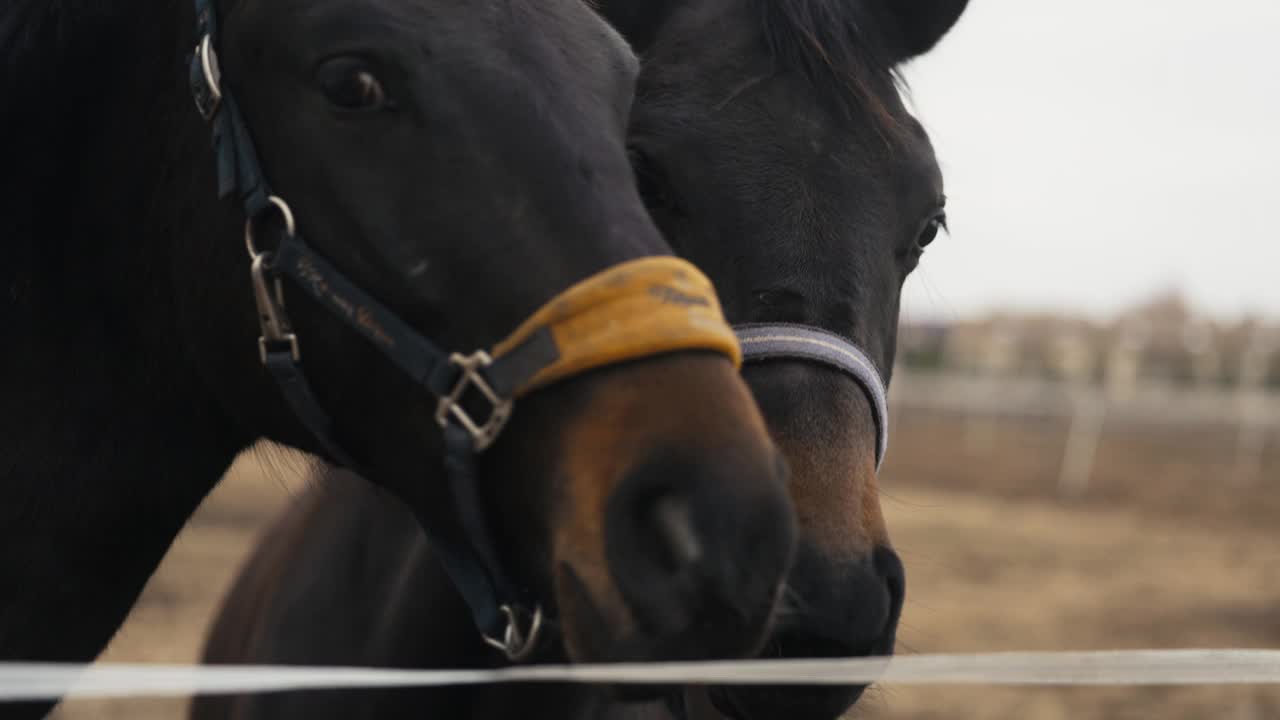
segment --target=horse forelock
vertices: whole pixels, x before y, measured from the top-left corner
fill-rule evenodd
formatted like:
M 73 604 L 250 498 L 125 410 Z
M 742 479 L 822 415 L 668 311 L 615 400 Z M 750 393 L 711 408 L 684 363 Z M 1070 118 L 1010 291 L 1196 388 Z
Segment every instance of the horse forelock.
M 823 99 L 847 117 L 869 116 L 875 123 L 876 130 L 887 137 L 900 137 L 905 130 L 886 101 L 888 94 L 906 86 L 888 50 L 880 20 L 864 8 L 866 4 L 837 0 L 750 0 L 761 20 L 767 44 L 778 67 L 802 74 Z

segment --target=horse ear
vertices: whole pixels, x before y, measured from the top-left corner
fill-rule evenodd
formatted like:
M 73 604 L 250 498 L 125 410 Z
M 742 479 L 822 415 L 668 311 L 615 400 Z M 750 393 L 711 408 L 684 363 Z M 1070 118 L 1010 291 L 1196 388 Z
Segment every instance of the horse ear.
M 621 34 L 637 53 L 644 53 L 653 42 L 660 28 L 677 4 L 677 0 L 596 0 L 593 4 L 601 16 Z
M 930 51 L 954 25 L 966 8 L 969 0 L 870 0 L 876 12 L 880 16 L 886 39 L 887 49 L 895 62 L 901 63 Z

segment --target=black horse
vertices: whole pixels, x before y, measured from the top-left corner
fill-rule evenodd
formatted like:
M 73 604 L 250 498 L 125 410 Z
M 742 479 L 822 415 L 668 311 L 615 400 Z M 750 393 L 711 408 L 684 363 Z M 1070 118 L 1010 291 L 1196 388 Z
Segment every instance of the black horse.
M 627 45 L 579 0 L 513 0 L 508 2 L 231 0 L 197 13 L 184 2 L 11 0 L 0 7 L 0 218 L 4 260 L 0 264 L 0 383 L 0 659 L 89 660 L 106 644 L 179 529 L 238 453 L 262 436 L 330 459 L 336 446 L 358 463 L 364 476 L 395 493 L 438 537 L 462 542 L 454 490 L 435 481 L 445 447 L 436 415 L 455 411 L 422 388 L 447 375 L 411 378 L 393 363 L 392 341 L 467 351 L 490 346 L 555 295 L 592 274 L 670 252 L 637 193 L 624 144 L 637 64 Z M 492 523 L 529 529 L 509 570 L 519 578 L 552 563 L 561 607 L 583 608 L 582 633 L 610 639 L 611 660 L 744 652 L 760 644 L 793 549 L 793 517 L 777 452 L 743 381 L 725 356 L 725 352 L 681 351 L 593 370 L 529 395 L 478 466 Z M 674 481 L 682 498 L 718 498 L 718 524 L 700 534 L 707 553 L 733 567 L 751 557 L 753 570 L 715 577 L 715 593 L 694 593 L 671 613 L 704 612 L 731 620 L 683 637 L 634 620 L 615 577 L 637 587 L 667 582 L 646 558 L 607 558 L 599 503 L 607 497 L 620 514 L 645 514 L 654 495 Z M 263 172 L 296 213 L 296 234 L 273 199 L 249 220 L 258 264 L 274 242 L 291 243 L 298 265 L 254 264 L 244 254 L 245 209 L 219 202 L 208 128 L 192 102 L 192 80 L 203 112 L 219 125 L 222 168 L 241 192 L 251 185 L 249 128 Z M 333 422 L 327 445 L 296 414 L 261 363 L 282 353 L 287 367 L 303 360 L 312 400 Z M 719 311 L 698 278 L 677 267 L 665 292 L 637 294 L 707 320 Z M 582 359 L 538 327 L 541 357 Z M 366 288 L 379 298 L 344 309 L 344 288 Z M 487 368 L 468 374 L 452 360 L 435 366 L 473 384 Z M 303 281 L 274 286 L 266 273 L 297 271 Z M 0 716 L 37 715 L 46 708 L 8 706 Z M 611 532 L 625 536 L 653 529 L 628 525 Z M 698 332 L 721 333 L 712 320 Z
M 715 278 L 730 318 L 739 322 L 789 322 L 827 329 L 864 347 L 886 380 L 893 361 L 900 286 L 945 223 L 941 175 L 925 132 L 900 103 L 894 71 L 899 64 L 928 50 L 951 28 L 966 7 L 963 0 L 900 3 L 889 0 L 609 0 L 600 9 L 642 51 L 643 63 L 630 139 L 642 193 L 670 242 Z M 464 609 L 431 556 L 430 548 L 395 501 L 373 495 L 346 473 L 317 473 L 318 483 L 270 529 L 240 576 L 210 632 L 205 658 L 211 662 L 325 663 L 431 667 L 486 666 L 498 659 L 466 633 Z M 904 590 L 902 567 L 891 549 L 876 493 L 877 435 L 872 394 L 838 370 L 817 362 L 750 362 L 743 371 L 792 467 L 791 494 L 799 513 L 801 540 L 781 615 L 764 655 L 788 657 L 841 656 L 891 652 Z M 422 692 L 305 693 L 196 701 L 195 718 L 400 717 L 642 718 L 708 712 L 708 698 L 722 713 L 741 718 L 832 718 L 856 701 L 863 688 L 729 688 L 687 692 L 671 703 L 619 705 L 610 694 L 577 687 L 503 688 Z M 559 659 L 563 649 L 550 648 L 543 659 Z

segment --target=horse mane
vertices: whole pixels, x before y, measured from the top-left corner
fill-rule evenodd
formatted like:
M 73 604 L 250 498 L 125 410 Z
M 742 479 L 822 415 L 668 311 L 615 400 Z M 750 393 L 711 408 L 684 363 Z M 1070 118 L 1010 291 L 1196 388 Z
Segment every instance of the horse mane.
M 126 10 L 137 3 L 108 0 L 7 0 L 0 8 L 0 95 L 6 98 L 5 107 L 14 107 L 13 93 L 28 94 L 40 91 L 43 80 L 75 58 L 83 56 L 83 51 L 110 44 L 113 31 L 131 29 L 122 21 L 135 14 Z M 100 37 L 88 47 L 79 47 L 91 33 Z M 134 25 L 132 31 L 137 32 L 142 28 Z M 81 69 L 90 73 L 94 66 Z
M 901 131 L 900 125 L 884 101 L 883 94 L 906 86 L 886 45 L 879 18 L 866 9 L 867 4 L 845 0 L 752 0 L 763 25 L 766 41 L 775 60 L 780 67 L 800 73 L 814 86 L 820 96 L 833 103 L 836 109 L 849 117 L 865 114 L 875 119 L 877 130 L 891 137 Z
M 23 70 L 31 63 L 32 55 L 43 50 L 41 40 L 45 37 L 50 26 L 57 28 L 60 9 L 64 3 L 60 0 L 45 2 L 38 0 L 11 0 L 0 7 L 0 63 L 4 63 L 0 70 L 0 91 L 7 92 L 17 86 L 24 76 Z
M 0 317 L 8 328 L 25 302 L 33 281 L 30 265 L 39 250 L 33 243 L 32 236 L 37 214 L 38 186 L 45 185 L 45 178 L 33 175 L 40 166 L 39 157 L 45 153 L 58 154 L 56 139 L 45 119 L 53 120 L 43 108 L 39 88 L 55 85 L 59 74 L 56 69 L 67 42 L 62 22 L 64 0 L 10 0 L 0 4 L 0 99 L 0 137 L 5 138 L 6 160 L 0 167 L 0 236 L 5 238 L 0 256 Z M 60 104 L 46 101 L 46 105 Z
M 73 252 L 60 246 L 75 243 L 81 249 L 94 250 L 94 244 L 65 229 L 72 226 L 79 174 L 87 151 L 100 141 L 103 125 L 112 119 L 103 112 L 117 99 L 121 86 L 134 81 L 139 58 L 156 51 L 160 42 L 173 42 L 166 37 L 147 39 L 156 34 L 166 35 L 166 13 L 156 13 L 158 2 L 139 0 L 5 0 L 0 3 L 0 137 L 4 137 L 5 161 L 0 164 L 0 236 L 5 238 L 0 255 L 0 319 L 17 310 L 37 282 L 48 280 L 38 268 L 70 267 L 60 256 Z

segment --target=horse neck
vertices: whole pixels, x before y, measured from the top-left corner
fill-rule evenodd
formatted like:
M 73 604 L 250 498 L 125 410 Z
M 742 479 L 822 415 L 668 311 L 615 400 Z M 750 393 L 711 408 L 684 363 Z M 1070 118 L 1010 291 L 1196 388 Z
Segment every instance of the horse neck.
M 31 105 L 13 123 L 25 132 L 5 183 L 16 190 L 17 203 L 0 205 L 0 214 L 16 213 L 15 262 L 5 269 L 4 351 L 0 353 L 0 396 L 6 398 L 0 420 L 0 658 L 90 659 L 100 651 L 124 617 L 181 526 L 246 442 L 217 411 L 186 356 L 179 326 L 180 300 L 172 275 L 177 194 L 185 185 L 171 168 L 173 145 L 160 140 L 176 136 L 183 68 L 174 63 L 178 38 L 156 30 L 176 26 L 176 2 L 112 3 L 123 16 L 104 21 L 96 10 L 92 27 L 60 27 L 61 55 L 51 56 L 45 97 L 17 98 Z M 61 2 L 62 18 L 76 17 L 75 2 Z

